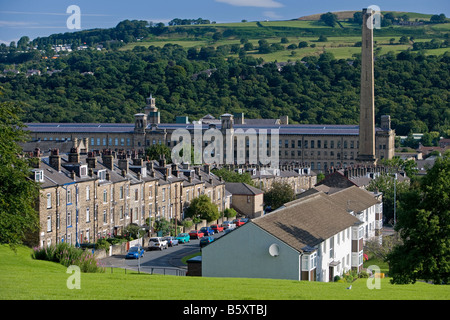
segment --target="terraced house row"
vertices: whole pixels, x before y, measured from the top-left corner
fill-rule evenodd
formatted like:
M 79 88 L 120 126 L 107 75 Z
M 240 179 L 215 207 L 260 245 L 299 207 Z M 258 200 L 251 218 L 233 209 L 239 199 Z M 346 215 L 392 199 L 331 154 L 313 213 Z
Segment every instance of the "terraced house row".
M 32 156 L 40 160 L 34 162 L 32 177 L 41 184 L 41 195 L 37 205 L 40 218 L 39 246 L 62 242 L 67 242 L 71 244 L 94 242 L 100 237 L 109 237 L 123 234 L 125 228 L 132 223 L 148 229 L 148 217 L 153 221 L 161 219 L 181 221 L 185 218 L 184 213 L 192 200 L 203 194 L 207 195 L 221 212 L 232 205 L 232 194 L 225 189 L 225 181 L 212 173 L 210 165 L 192 166 L 184 164 L 179 165 L 169 164 L 163 159 L 159 161 L 145 161 L 142 153 L 131 150 L 113 151 L 109 149 L 89 151 L 84 145 L 82 140 L 75 140 L 69 153 L 61 154 L 57 148 L 47 153 L 43 153 L 37 148 Z M 287 167 L 274 173 L 266 172 L 260 168 L 241 168 L 235 170 L 248 171 L 252 174 L 253 181 L 260 187 L 269 186 L 275 181 L 284 181 L 290 183 L 298 193 L 312 187 L 316 181 L 316 175 L 308 170 L 308 174 Z
M 92 151 L 82 156 L 77 148 L 72 148 L 68 155 L 60 155 L 57 149 L 52 150 L 49 156 L 44 156 L 37 150 L 35 156 L 40 158 L 33 169 L 33 178 L 41 184 L 41 197 L 38 204 L 41 228 L 39 238 L 41 246 L 62 242 L 74 243 L 95 242 L 98 238 L 122 234 L 125 227 L 132 223 L 141 226 L 147 225 L 146 219 L 183 219 L 183 212 L 193 198 L 206 193 L 221 212 L 229 205 L 225 196 L 225 183 L 219 178 L 209 172 L 209 167 L 183 168 L 166 164 L 164 159 L 159 162 L 145 161 L 135 153 L 115 152 L 106 149 L 100 154 Z

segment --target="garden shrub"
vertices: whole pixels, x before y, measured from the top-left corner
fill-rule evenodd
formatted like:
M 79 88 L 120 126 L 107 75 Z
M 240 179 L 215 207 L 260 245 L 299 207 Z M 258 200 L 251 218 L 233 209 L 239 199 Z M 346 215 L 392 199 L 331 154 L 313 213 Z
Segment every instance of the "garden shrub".
M 57 262 L 67 267 L 71 265 L 76 265 L 80 267 L 81 272 L 88 272 L 92 273 L 97 272 L 103 272 L 103 268 L 99 264 L 91 252 L 82 250 L 82 249 L 71 246 L 66 243 L 59 243 L 59 244 L 41 248 L 36 247 L 33 251 L 32 258 L 38 260 L 44 260 L 48 261 Z

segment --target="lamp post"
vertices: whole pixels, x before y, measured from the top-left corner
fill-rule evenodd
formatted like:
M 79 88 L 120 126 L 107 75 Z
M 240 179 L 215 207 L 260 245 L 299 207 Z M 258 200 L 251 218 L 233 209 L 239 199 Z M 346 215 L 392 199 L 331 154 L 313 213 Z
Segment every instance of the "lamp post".
M 393 224 L 395 228 L 396 220 L 396 185 L 397 177 L 397 173 L 395 173 L 394 176 L 394 220 Z

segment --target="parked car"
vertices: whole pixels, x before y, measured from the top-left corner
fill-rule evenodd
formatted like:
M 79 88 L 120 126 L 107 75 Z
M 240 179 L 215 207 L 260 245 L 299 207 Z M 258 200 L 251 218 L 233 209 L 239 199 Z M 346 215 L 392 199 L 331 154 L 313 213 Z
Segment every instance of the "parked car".
M 236 227 L 240 227 L 241 226 L 246 223 L 244 222 L 240 219 L 234 219 L 233 222 L 236 226 Z
M 177 246 L 179 243 L 179 242 L 175 237 L 167 236 L 168 237 L 164 237 L 163 240 L 166 240 L 168 244 L 169 247 Z
M 180 243 L 186 243 L 190 241 L 190 237 L 188 233 L 180 233 L 182 234 L 178 234 L 176 238 L 179 242 Z
M 211 225 L 211 227 L 215 232 L 216 233 L 222 232 L 224 231 L 224 227 L 220 225 Z
M 223 226 L 225 230 L 228 229 L 233 229 L 237 226 L 235 224 L 229 221 L 226 221 L 222 223 L 222 227 Z
M 214 241 L 214 237 L 208 236 L 203 237 L 200 241 L 200 244 L 199 244 L 201 248 L 209 244 Z
M 160 237 L 153 237 L 149 239 L 148 251 L 149 250 L 158 249 L 160 250 L 167 249 L 168 245 L 168 244 L 167 240 L 164 240 Z
M 132 246 L 134 247 L 130 247 L 127 253 L 125 258 L 128 259 L 139 259 L 139 258 L 144 256 L 144 248 L 143 250 L 142 246 Z
M 240 219 L 242 223 L 243 221 L 244 224 L 248 222 L 250 220 L 247 218 L 242 218 L 244 219 Z
M 207 236 L 214 235 L 214 230 L 210 227 L 202 227 L 200 230 L 200 232 L 203 232 L 204 236 Z
M 203 237 L 204 235 L 203 233 L 198 230 L 191 230 L 189 233 L 190 238 L 193 239 L 199 239 Z

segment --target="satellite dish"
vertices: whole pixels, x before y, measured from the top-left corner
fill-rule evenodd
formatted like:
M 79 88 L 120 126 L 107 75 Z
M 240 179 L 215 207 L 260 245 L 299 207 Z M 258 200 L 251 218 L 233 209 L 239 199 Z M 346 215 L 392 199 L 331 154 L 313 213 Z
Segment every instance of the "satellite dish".
M 276 244 L 272 244 L 271 246 L 270 244 L 269 250 L 269 254 L 274 257 L 277 257 L 279 254 L 279 246 Z

